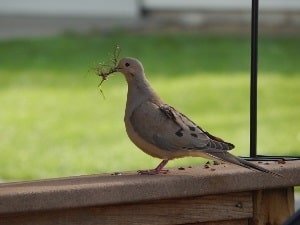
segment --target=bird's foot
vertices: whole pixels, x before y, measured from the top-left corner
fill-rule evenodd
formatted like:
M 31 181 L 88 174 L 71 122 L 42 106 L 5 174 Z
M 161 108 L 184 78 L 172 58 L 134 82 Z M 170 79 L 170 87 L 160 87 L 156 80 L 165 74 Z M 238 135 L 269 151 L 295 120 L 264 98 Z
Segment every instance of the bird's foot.
M 168 170 L 160 170 L 153 169 L 149 170 L 140 170 L 136 171 L 139 173 L 137 174 L 144 175 L 151 175 L 162 174 L 166 174 L 170 171 Z
M 166 174 L 170 171 L 168 170 L 164 170 L 163 167 L 167 164 L 169 160 L 164 159 L 155 169 L 147 170 L 142 170 L 136 171 L 141 175 L 154 175 L 162 173 L 162 174 Z

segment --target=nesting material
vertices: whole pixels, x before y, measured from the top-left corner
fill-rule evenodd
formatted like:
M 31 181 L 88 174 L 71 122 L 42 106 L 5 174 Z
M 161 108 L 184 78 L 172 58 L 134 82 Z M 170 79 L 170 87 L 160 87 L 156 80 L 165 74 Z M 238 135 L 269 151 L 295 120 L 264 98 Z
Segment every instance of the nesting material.
M 97 76 L 102 77 L 98 86 L 100 89 L 100 91 L 104 97 L 101 87 L 101 86 L 105 80 L 107 80 L 109 75 L 113 74 L 113 73 L 117 72 L 117 65 L 119 60 L 120 52 L 120 47 L 117 45 L 115 48 L 110 60 L 108 63 L 100 63 L 94 68 Z

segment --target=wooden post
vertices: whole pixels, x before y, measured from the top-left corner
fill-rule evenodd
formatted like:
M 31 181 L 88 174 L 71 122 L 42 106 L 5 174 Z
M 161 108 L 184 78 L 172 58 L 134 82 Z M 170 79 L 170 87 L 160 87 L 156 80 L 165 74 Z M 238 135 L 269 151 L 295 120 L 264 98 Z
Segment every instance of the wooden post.
M 288 188 L 274 189 L 268 189 L 255 191 L 253 195 L 253 205 L 254 209 L 253 214 L 253 218 L 250 222 L 250 225 L 282 225 L 286 219 L 290 217 L 294 212 L 294 187 L 286 187 Z

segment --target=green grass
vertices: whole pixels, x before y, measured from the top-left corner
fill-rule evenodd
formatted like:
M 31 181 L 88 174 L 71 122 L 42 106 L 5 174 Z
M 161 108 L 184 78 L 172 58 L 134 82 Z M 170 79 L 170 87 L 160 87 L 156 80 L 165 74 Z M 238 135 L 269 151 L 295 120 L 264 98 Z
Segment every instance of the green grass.
M 124 78 L 120 75 L 111 78 L 102 86 L 107 100 L 103 99 L 97 87 L 99 79 L 88 71 L 96 62 L 107 60 L 116 42 L 122 47 L 122 55 L 137 57 L 142 61 L 149 79 L 163 99 L 190 117 L 204 128 L 214 134 L 234 143 L 237 148 L 232 152 L 237 155 L 248 155 L 249 144 L 249 39 L 242 37 L 205 37 L 194 34 L 186 35 L 135 35 L 113 34 L 106 36 L 69 36 L 24 40 L 0 41 L 0 72 L 0 178 L 6 180 L 20 180 L 105 172 L 142 169 L 154 167 L 159 161 L 139 151 L 128 139 L 125 132 L 123 121 L 127 87 Z M 259 154 L 292 155 L 299 155 L 300 133 L 300 72 L 299 55 L 300 43 L 297 38 L 266 38 L 260 41 L 259 106 L 259 128 L 258 138 Z M 169 166 L 197 164 L 201 159 L 187 159 L 174 160 Z

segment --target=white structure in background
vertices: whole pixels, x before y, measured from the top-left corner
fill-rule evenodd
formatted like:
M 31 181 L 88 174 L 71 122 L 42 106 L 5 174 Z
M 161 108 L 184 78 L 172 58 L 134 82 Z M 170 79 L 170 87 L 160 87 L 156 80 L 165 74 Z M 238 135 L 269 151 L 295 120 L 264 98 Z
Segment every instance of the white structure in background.
M 251 0 L 143 0 L 145 6 L 152 9 L 167 10 L 173 9 L 174 10 L 195 10 L 199 9 L 204 10 L 228 10 L 232 11 L 245 10 L 249 10 L 251 5 Z M 272 11 L 285 10 L 291 10 L 293 11 L 300 10 L 300 0 L 259 0 L 259 5 L 261 10 L 268 10 Z
M 43 16 L 71 16 L 94 17 L 122 18 L 136 18 L 139 13 L 139 9 L 137 1 L 133 0 L 0 0 L 0 14 L 11 15 L 27 15 L 34 16 L 32 15 Z
M 136 18 L 140 15 L 139 11 L 142 7 L 147 10 L 162 10 L 166 11 L 175 10 L 200 10 L 204 11 L 209 10 L 218 10 L 222 11 L 227 10 L 234 11 L 249 10 L 251 4 L 251 0 L 50 0 L 0 0 L 0 14 L 26 15 L 69 16 L 98 16 L 96 17 Z M 260 0 L 260 9 L 268 11 L 300 11 L 300 0 Z
M 245 25 L 249 24 L 250 16 L 251 0 L 0 0 L 0 38 L 39 36 L 52 35 L 66 31 L 87 32 L 91 30 L 95 30 L 106 31 L 115 27 L 142 29 L 171 26 L 184 26 L 182 27 L 194 26 L 201 27 L 201 30 L 212 31 L 217 31 L 234 28 L 242 30 L 249 29 Z M 300 0 L 260 0 L 260 23 L 266 24 L 274 30 L 282 33 L 295 32 L 300 32 Z

